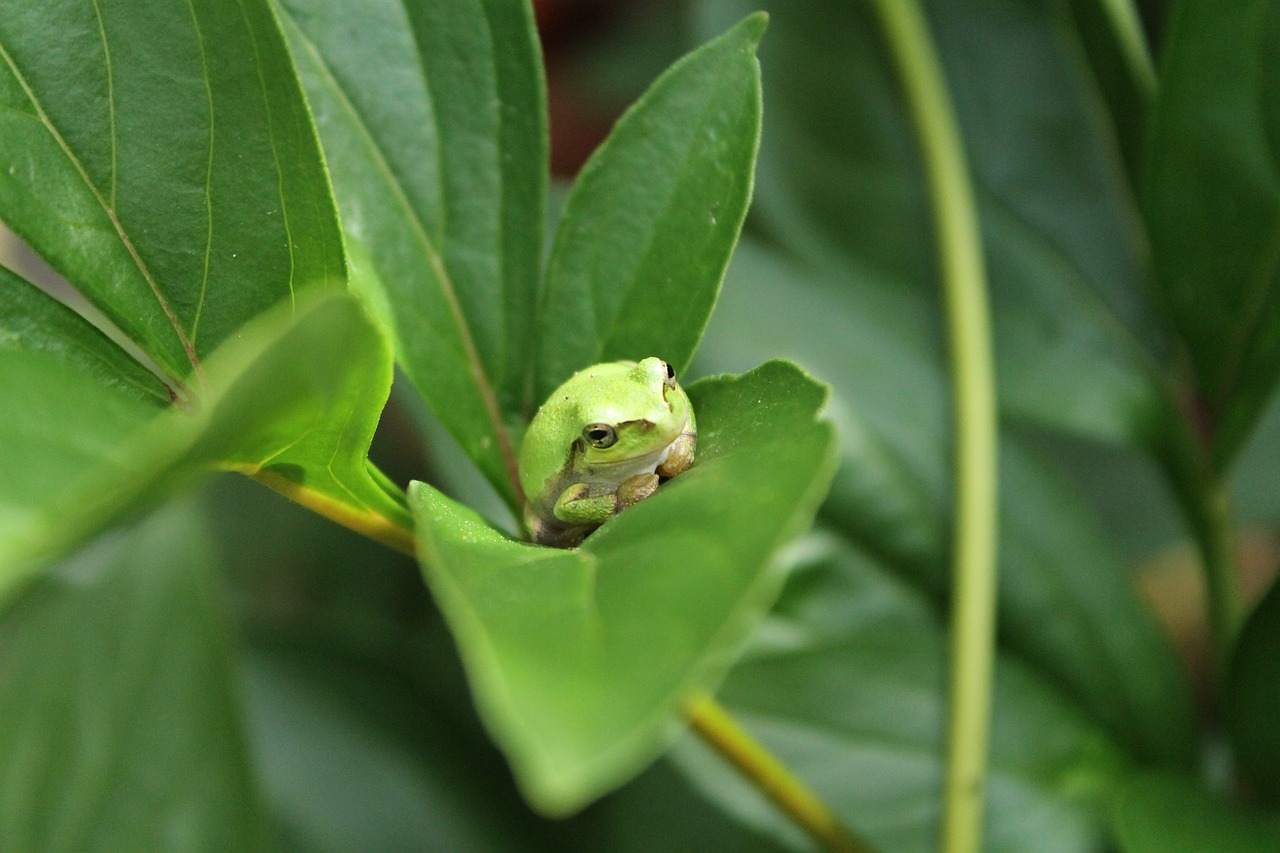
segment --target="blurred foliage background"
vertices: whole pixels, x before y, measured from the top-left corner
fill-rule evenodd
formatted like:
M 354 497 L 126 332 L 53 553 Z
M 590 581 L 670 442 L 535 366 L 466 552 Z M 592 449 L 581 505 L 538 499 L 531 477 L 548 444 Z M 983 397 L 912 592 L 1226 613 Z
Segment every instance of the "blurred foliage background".
M 59 750 L 67 726 L 91 727 L 103 753 L 74 773 L 84 814 L 60 814 L 62 849 L 81 849 L 104 802 L 132 795 L 116 786 L 117 749 L 141 765 L 138 800 L 164 812 L 165 789 L 187 774 L 206 789 L 207 814 L 181 813 L 168 828 L 174 849 L 387 850 L 770 850 L 804 845 L 687 742 L 628 786 L 564 822 L 531 814 L 476 719 L 452 642 L 412 560 L 337 527 L 241 477 L 221 476 L 123 534 L 105 537 L 28 592 L 0 626 L 0 680 L 24 707 L 0 707 L 0 730 L 19 731 L 22 749 L 43 750 L 51 786 L 70 757 Z M 1088 4 L 941 0 L 926 4 L 964 128 L 979 194 L 995 296 L 1002 409 L 1007 436 L 1005 487 L 1047 497 L 1007 511 L 1005 559 L 1057 565 L 1066 588 L 1077 565 L 1115 574 L 1083 597 L 1134 585 L 1153 609 L 1202 697 L 1212 676 L 1200 578 L 1186 527 L 1151 452 L 1151 371 L 1174 359 L 1152 303 L 1150 260 L 1130 183 L 1125 103 L 1108 98 L 1106 66 L 1087 54 Z M 847 464 L 822 516 L 832 538 L 800 554 L 800 563 L 853 565 L 840 583 L 802 570 L 778 617 L 819 625 L 806 577 L 849 619 L 876 596 L 905 596 L 904 648 L 860 651 L 887 671 L 920 665 L 932 686 L 940 647 L 912 643 L 935 628 L 943 607 L 940 518 L 945 518 L 947 423 L 932 244 L 914 146 L 871 15 L 857 3 L 778 2 L 760 54 L 765 83 L 765 133 L 757 181 L 757 202 L 694 371 L 745 370 L 768 356 L 792 357 L 837 388 L 830 414 L 841 429 Z M 570 178 L 623 110 L 674 58 L 760 4 L 733 0 L 541 0 L 535 4 L 547 63 L 554 175 Z M 1001 627 L 1012 661 L 1080 694 L 1064 704 L 1062 729 L 1107 730 L 1108 743 L 1081 765 L 1099 778 L 1053 776 L 1045 786 L 1105 786 L 1116 742 L 1137 761 L 1172 767 L 1190 759 L 1179 720 L 1123 719 L 1123 704 L 1092 708 L 1076 673 L 1096 662 L 1088 644 L 1063 660 L 1034 635 L 1057 602 L 1052 584 L 1026 581 Z M 1271 403 L 1234 470 L 1245 596 L 1251 601 L 1270 584 L 1280 553 L 1280 406 Z M 382 420 L 371 458 L 399 484 L 423 478 L 497 514 L 497 501 L 411 393 L 395 394 Z M 1108 843 L 1094 799 L 1086 809 L 1024 828 L 1052 850 L 1102 850 Z M 848 808 L 852 822 L 880 809 L 881 837 L 922 839 L 937 814 L 902 812 L 889 800 Z M 770 690 L 767 635 L 725 692 L 750 709 Z M 844 679 L 834 664 L 811 705 L 852 702 L 877 671 Z M 4 238 L 2 261 L 55 290 L 60 286 L 11 238 Z M 1167 27 L 1168 3 L 1140 3 L 1143 25 L 1157 51 Z M 167 764 L 165 744 L 197 741 L 216 730 L 201 752 Z M 881 778 L 856 783 L 872 795 Z

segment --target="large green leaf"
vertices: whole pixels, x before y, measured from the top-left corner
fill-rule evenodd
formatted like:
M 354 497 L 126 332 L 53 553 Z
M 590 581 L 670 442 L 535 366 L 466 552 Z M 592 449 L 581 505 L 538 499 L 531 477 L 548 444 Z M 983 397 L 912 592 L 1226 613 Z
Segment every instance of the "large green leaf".
M 1225 720 L 1234 745 L 1236 759 L 1249 782 L 1249 789 L 1260 801 L 1280 806 L 1280 730 L 1276 727 L 1280 716 L 1280 582 L 1273 582 L 1272 587 L 1250 616 L 1236 644 L 1226 689 Z
M 31 398 L 34 415 L 67 420 L 39 423 L 47 433 L 66 426 L 62 438 L 43 441 L 26 435 L 4 452 L 17 458 L 46 446 L 59 452 L 23 462 L 24 477 L 6 493 L 5 535 L 0 538 L 0 600 L 53 555 L 67 551 L 135 503 L 148 501 L 196 473 L 226 466 L 256 474 L 281 491 L 330 515 L 342 515 L 347 524 L 385 538 L 400 536 L 407 545 L 410 522 L 402 500 L 369 469 L 366 456 L 380 408 L 391 383 L 389 346 L 352 296 L 335 294 L 283 305 L 255 320 L 207 362 L 206 391 L 193 405 L 139 413 L 90 382 L 73 383 L 75 350 L 59 350 L 57 359 L 0 357 L 0 370 L 12 362 L 13 392 Z M 72 392 L 84 393 L 83 402 L 103 407 L 99 420 L 91 421 L 62 395 Z M 60 382 L 47 392 L 39 382 Z M 50 409 L 42 413 L 40 401 L 49 401 Z M 18 417 L 10 423 L 35 425 Z
M 398 362 L 450 431 L 509 501 L 514 499 L 515 456 L 508 430 L 519 421 L 526 399 L 535 299 L 540 273 L 547 172 L 546 110 L 540 57 L 528 3 L 505 0 L 470 0 L 460 3 L 406 3 L 396 0 L 354 4 L 332 0 L 283 0 L 278 4 L 321 135 L 351 255 L 355 284 L 394 334 Z
M 1151 119 L 1143 197 L 1159 288 L 1193 368 L 1198 418 L 1212 440 L 1216 464 L 1223 469 L 1244 443 L 1280 379 L 1280 168 L 1280 145 L 1275 135 L 1276 100 L 1280 100 L 1280 75 L 1264 70 L 1280 56 L 1280 5 L 1268 0 L 1243 0 L 1229 4 L 1190 0 L 1177 4 L 1161 59 L 1161 83 Z
M 1153 312 L 1146 301 L 1143 247 L 1123 173 L 1089 69 L 1084 66 L 1070 23 L 1058 5 L 1000 0 L 952 0 L 926 4 L 970 160 L 991 283 L 1000 406 L 1005 413 L 1111 440 L 1148 446 L 1166 411 L 1152 378 Z M 937 313 L 937 272 L 923 176 L 905 103 L 870 4 L 809 0 L 770 3 L 770 35 L 760 50 L 766 109 L 754 213 L 771 236 L 810 264 L 881 279 L 889 286 L 922 293 L 929 319 Z M 706 30 L 714 30 L 756 4 L 741 0 L 704 0 Z M 941 327 L 932 319 L 922 332 L 939 341 Z
M 841 465 L 823 513 L 866 551 L 939 600 L 945 598 L 947 561 L 944 545 L 948 513 L 948 414 L 944 370 L 932 342 L 928 312 L 921 295 L 872 276 L 840 277 L 796 263 L 745 240 L 730 268 L 717 319 L 702 348 L 703 366 L 732 371 L 772 353 L 793 358 L 817 374 L 835 378 L 830 413 L 841 435 Z M 1001 437 L 1000 616 L 1002 644 L 1106 726 L 1116 740 L 1140 757 L 1180 765 L 1187 763 L 1194 747 L 1189 697 L 1172 652 L 1136 596 L 1128 572 L 1079 497 L 1008 428 Z
M 760 82 L 755 50 L 764 30 L 766 17 L 755 14 L 673 65 L 622 118 L 576 179 L 559 222 L 540 308 L 535 401 L 541 401 L 576 370 L 597 362 L 657 355 L 684 371 L 708 321 L 749 201 L 760 126 Z
M 12 851 L 141 850 L 223 851 L 262 849 L 262 823 L 241 723 L 230 630 L 220 602 L 207 543 L 190 509 L 169 509 L 128 530 L 103 537 L 27 593 L 0 624 L 0 847 Z
M 688 690 L 714 683 L 773 599 L 780 581 L 775 552 L 808 523 L 830 480 L 833 436 L 830 425 L 815 420 L 826 391 L 790 364 L 773 361 L 739 377 L 721 377 L 696 383 L 688 389 L 699 420 L 699 462 L 652 498 L 616 517 L 575 550 L 552 549 L 509 540 L 470 511 L 421 483 L 409 492 L 420 535 L 420 557 L 426 579 L 455 633 L 482 716 L 510 760 L 527 797 L 540 809 L 552 813 L 570 812 L 626 780 L 654 758 L 674 734 L 679 703 Z
M 341 242 L 314 132 L 284 45 L 266 0 L 231 3 L 203 0 L 185 4 L 151 0 L 119 4 L 75 3 L 4 4 L 0 11 L 0 216 L 101 309 L 168 375 L 180 381 L 199 371 L 201 360 L 255 315 L 311 286 L 340 285 L 345 279 Z
M 10 550 L 21 539 L 32 536 L 42 507 L 58 499 L 90 471 L 114 469 L 124 464 L 123 453 L 130 436 L 170 404 L 165 386 L 87 322 L 43 292 L 0 267 L 0 387 L 5 388 L 6 402 L 0 426 L 0 519 L 0 552 Z
M 1206 791 L 1189 779 L 1159 776 L 1139 777 L 1125 789 L 1116 810 L 1115 820 L 1122 853 L 1199 853 L 1210 850 L 1237 853 L 1275 853 L 1280 832 L 1280 818 L 1261 815 L 1244 809 Z
M 719 692 L 719 698 L 738 721 L 807 782 L 852 827 L 882 850 L 906 853 L 936 850 L 944 756 L 947 685 L 944 629 L 931 605 L 869 557 L 831 536 L 816 535 L 802 543 L 799 560 L 778 603 Z M 1123 760 L 1110 739 L 1067 700 L 1012 659 L 1002 656 L 997 667 L 984 852 L 1098 851 L 1106 834 L 1106 803 L 1123 776 Z M 785 838 L 797 836 L 794 829 L 702 745 L 688 738 L 675 749 L 675 757 L 708 796 L 721 802 L 744 822 Z

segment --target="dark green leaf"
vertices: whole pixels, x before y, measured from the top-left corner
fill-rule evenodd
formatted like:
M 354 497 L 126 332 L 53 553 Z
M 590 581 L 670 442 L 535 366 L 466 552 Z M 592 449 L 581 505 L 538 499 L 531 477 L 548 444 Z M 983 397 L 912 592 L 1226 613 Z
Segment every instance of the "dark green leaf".
M 869 276 L 841 278 L 793 264 L 744 240 L 730 269 L 717 320 L 702 349 L 704 362 L 715 369 L 733 369 L 770 354 L 792 357 L 817 374 L 835 377 L 830 413 L 841 435 L 841 465 L 823 515 L 841 526 L 861 548 L 942 601 L 949 567 L 943 544 L 948 516 L 947 480 L 949 415 L 943 373 L 920 294 Z M 1137 755 L 1181 766 L 1194 749 L 1188 692 L 1167 644 L 1135 595 L 1129 574 L 1078 497 L 1007 429 L 1001 452 L 1000 613 L 1003 645 L 1037 668 L 1038 674 L 1106 725 L 1115 739 Z
M 1059 5 L 996 0 L 926 3 L 970 159 L 992 288 L 999 397 L 1004 412 L 1118 442 L 1147 446 L 1166 413 L 1146 349 L 1154 338 L 1154 313 L 1147 303 L 1143 247 L 1120 164 L 1091 75 L 1083 65 L 1074 32 Z M 893 65 L 886 54 L 871 5 L 823 0 L 790 0 L 770 5 L 771 29 L 761 53 L 766 108 L 755 213 L 770 235 L 810 265 L 836 269 L 846 281 L 874 277 L 893 288 L 921 293 L 928 318 L 937 314 L 938 290 L 933 232 L 915 140 Z M 759 4 L 738 0 L 707 0 L 708 30 Z M 935 319 L 920 332 L 936 340 L 942 335 Z
M 1273 582 L 1271 589 L 1253 611 L 1237 641 L 1226 688 L 1225 720 L 1235 748 L 1234 753 L 1243 773 L 1249 779 L 1249 789 L 1262 801 L 1274 806 L 1280 805 L 1280 705 L 1280 582 Z
M 699 462 L 652 498 L 618 516 L 591 536 L 581 548 L 568 551 L 529 545 L 505 538 L 473 513 L 420 483 L 410 488 L 424 573 L 460 647 L 482 715 L 511 762 L 526 795 L 541 811 L 570 812 L 629 778 L 650 762 L 671 738 L 681 699 L 689 690 L 715 683 L 745 636 L 766 611 L 778 588 L 775 551 L 807 523 L 829 483 L 833 437 L 831 427 L 814 419 L 825 398 L 825 389 L 787 363 L 772 362 L 740 377 L 722 377 L 693 384 L 689 390 L 699 421 Z
M 547 175 L 545 104 L 540 56 L 528 3 L 505 0 L 468 0 L 462 3 L 403 3 L 398 0 L 353 4 L 332 0 L 282 0 L 279 6 L 320 131 L 352 259 L 353 283 L 394 335 L 398 362 L 447 427 L 508 500 L 514 500 L 514 452 L 506 433 L 520 418 L 528 388 L 535 300 L 540 271 Z
M 946 718 L 945 637 L 932 607 L 865 555 L 829 536 L 814 536 L 796 550 L 800 558 L 779 601 L 718 694 L 734 717 L 802 778 L 859 833 L 886 852 L 932 851 L 937 844 Z M 1104 805 L 1120 781 L 1124 762 L 1106 735 L 1059 694 L 1014 661 L 1002 656 L 997 668 L 984 852 L 1096 851 L 1105 836 Z M 802 843 L 802 837 L 718 758 L 688 737 L 675 749 L 676 760 L 708 795 L 750 825 Z
M 1280 99 L 1280 75 L 1263 71 L 1265 61 L 1275 61 L 1280 45 L 1279 7 L 1268 0 L 1248 0 L 1224 5 L 1206 0 L 1180 2 L 1172 19 L 1161 61 L 1161 82 L 1151 121 L 1143 199 L 1159 287 L 1191 362 L 1201 414 L 1212 439 L 1216 466 L 1224 469 L 1250 434 L 1280 375 L 1280 158 L 1275 132 L 1276 101 Z
M 1251 813 L 1205 791 L 1188 778 L 1150 776 L 1138 778 L 1124 790 L 1116 810 L 1116 826 L 1123 853 L 1204 853 L 1209 850 L 1236 853 L 1275 853 L 1280 847 L 1280 819 Z
M 576 370 L 598 362 L 658 355 L 682 371 L 692 356 L 712 310 L 750 198 L 760 122 L 760 82 L 755 50 L 765 28 L 765 16 L 754 15 L 673 65 L 622 118 L 579 175 L 563 210 L 548 267 L 546 285 L 540 309 L 534 401 L 541 401 Z
M 153 0 L 121 4 L 5 4 L 0 10 L 0 216 L 67 277 L 171 377 L 187 378 L 210 352 L 268 306 L 294 298 L 309 286 L 340 285 L 345 279 L 341 242 L 314 133 L 281 36 L 265 0 L 228 3 L 206 0 L 185 4 Z
M 0 841 L 0 848 L 14 851 L 133 850 L 227 851 L 261 848 L 261 821 L 241 725 L 229 627 L 222 610 L 207 545 L 190 510 L 167 510 L 131 530 L 105 537 L 32 589 L 0 623 Z

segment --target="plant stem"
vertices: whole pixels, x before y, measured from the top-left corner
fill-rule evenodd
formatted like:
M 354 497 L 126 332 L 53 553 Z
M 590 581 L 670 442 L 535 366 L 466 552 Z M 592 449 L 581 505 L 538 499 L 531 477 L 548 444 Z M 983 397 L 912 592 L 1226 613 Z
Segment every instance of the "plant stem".
M 1204 485 L 1201 495 L 1201 532 L 1198 538 L 1203 564 L 1208 610 L 1217 667 L 1217 678 L 1221 679 L 1227 671 L 1242 614 L 1233 530 L 1233 518 L 1228 487 L 1219 477 Z
M 797 777 L 745 731 L 712 696 L 698 692 L 685 701 L 685 712 L 693 730 L 730 762 L 799 826 L 826 849 L 840 853 L 871 853 L 872 847 L 845 828 L 818 797 Z
M 940 846 L 944 853 L 973 853 L 981 848 L 995 642 L 997 580 L 996 573 L 997 420 L 986 281 L 978 221 L 962 141 L 941 68 L 918 0 L 874 0 L 917 132 L 929 188 L 941 269 L 952 376 L 955 441 L 955 515 L 951 649 L 951 685 L 944 816 Z

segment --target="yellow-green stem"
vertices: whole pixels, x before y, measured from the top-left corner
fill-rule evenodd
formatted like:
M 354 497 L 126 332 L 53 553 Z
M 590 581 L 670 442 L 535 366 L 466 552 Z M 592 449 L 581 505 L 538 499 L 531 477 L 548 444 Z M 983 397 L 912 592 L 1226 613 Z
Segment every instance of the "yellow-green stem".
M 996 567 L 997 421 L 986 280 L 976 208 L 961 138 L 942 70 L 922 12 L 916 0 L 874 0 L 917 132 L 933 210 L 948 333 L 953 393 L 955 445 L 955 511 L 951 648 L 951 684 L 944 813 L 940 847 L 943 853 L 974 853 L 981 849 L 995 641 Z
M 744 730 L 712 696 L 699 692 L 685 701 L 685 712 L 692 729 L 731 763 L 794 822 L 826 849 L 838 853 L 871 853 L 871 846 L 855 836 L 839 822 L 822 801 L 796 776 Z
M 1122 55 L 1131 76 L 1144 99 L 1149 100 L 1155 96 L 1157 78 L 1153 60 L 1143 30 L 1139 13 L 1132 0 L 1099 0 L 1102 10 L 1114 32 Z

